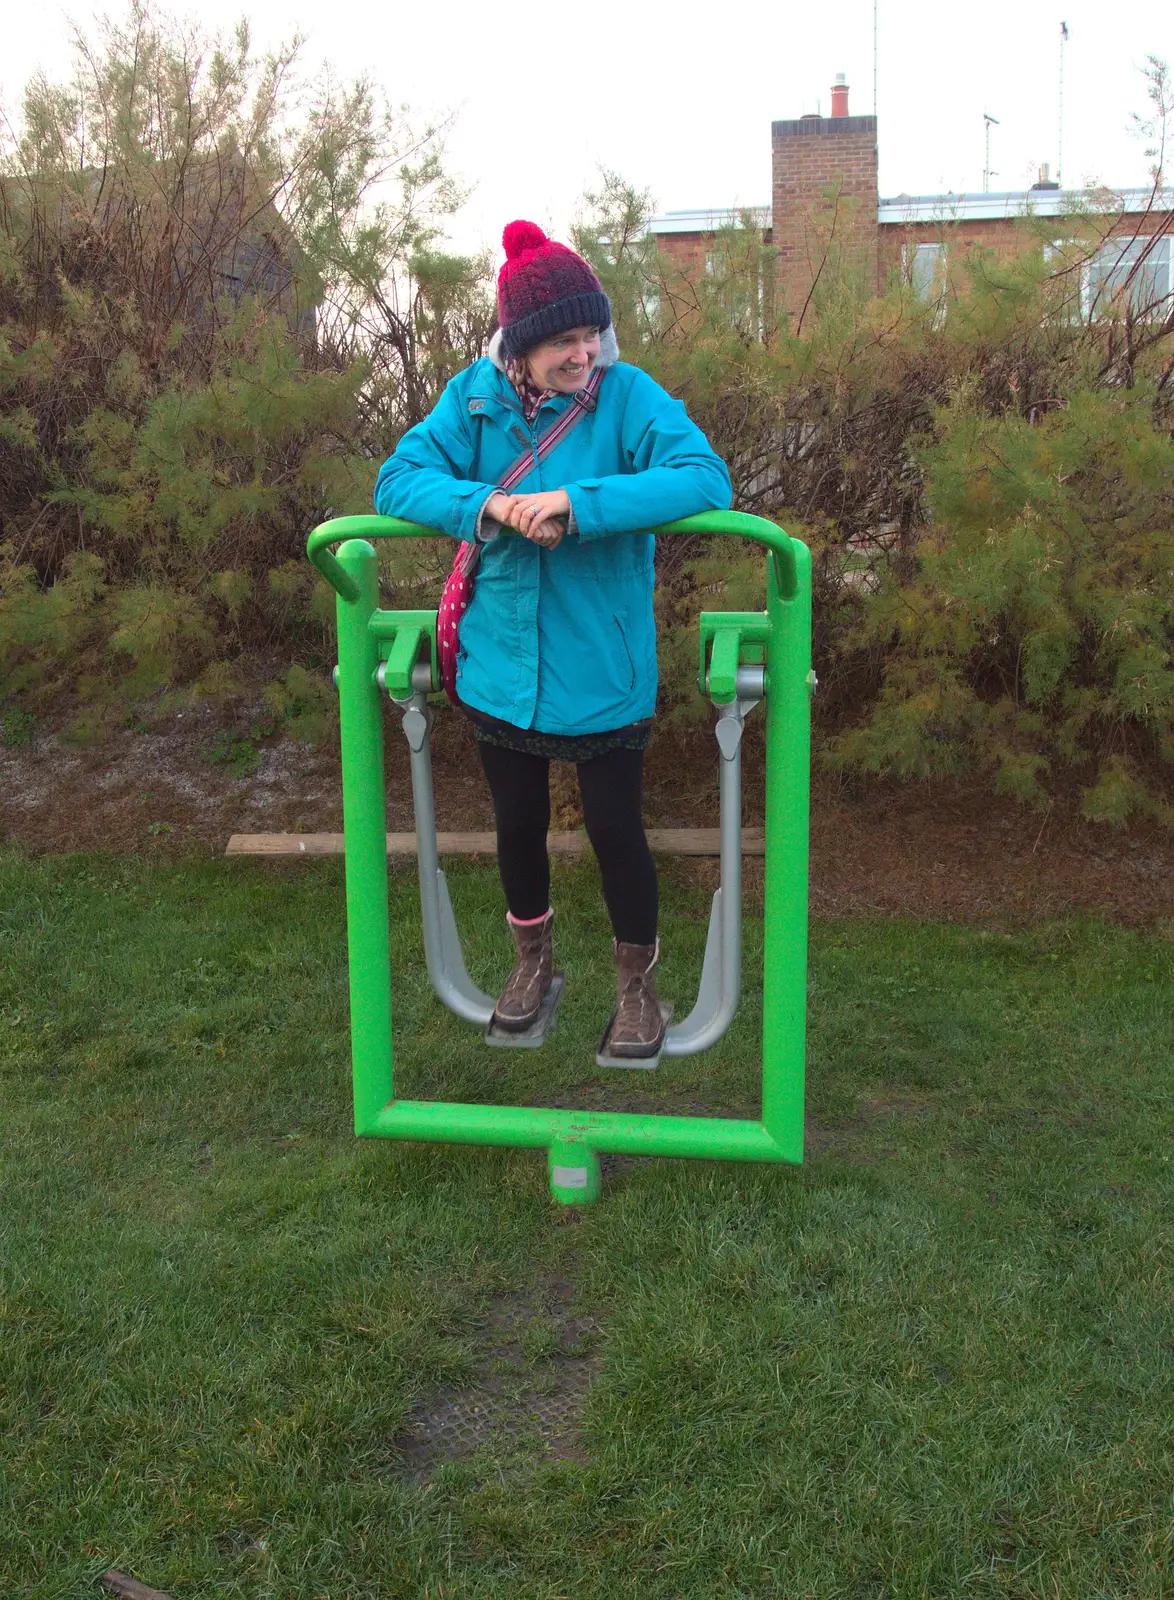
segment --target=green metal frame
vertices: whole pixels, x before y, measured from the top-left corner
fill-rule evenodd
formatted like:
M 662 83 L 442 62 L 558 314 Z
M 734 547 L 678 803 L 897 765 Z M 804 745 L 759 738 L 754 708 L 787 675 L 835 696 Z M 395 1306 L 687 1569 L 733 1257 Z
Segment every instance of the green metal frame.
M 729 512 L 700 514 L 650 531 L 660 534 L 734 535 L 763 544 L 768 552 L 766 613 L 706 613 L 702 619 L 702 687 L 722 703 L 733 698 L 738 664 L 765 664 L 766 774 L 762 1112 L 756 1121 L 398 1100 L 394 1094 L 382 705 L 379 666 L 392 693 L 404 693 L 428 639 L 436 687 L 434 613 L 379 611 L 375 539 L 444 536 L 429 527 L 375 515 L 326 521 L 308 537 L 307 556 L 336 591 L 348 934 L 355 1128 L 357 1136 L 546 1148 L 552 1196 L 564 1204 L 583 1204 L 599 1197 L 599 1152 L 791 1163 L 802 1161 L 805 1040 L 811 667 L 811 560 L 805 546 L 765 519 Z

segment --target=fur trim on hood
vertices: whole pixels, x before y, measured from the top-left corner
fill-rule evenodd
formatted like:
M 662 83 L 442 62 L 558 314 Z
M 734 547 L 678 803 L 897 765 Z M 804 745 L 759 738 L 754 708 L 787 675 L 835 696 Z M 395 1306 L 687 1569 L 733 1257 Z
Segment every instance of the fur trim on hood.
M 614 327 L 609 326 L 600 336 L 600 349 L 596 364 L 599 368 L 605 368 L 617 362 L 620 358 Z M 506 361 L 502 346 L 503 338 L 502 330 L 498 328 L 490 341 L 486 354 L 496 368 L 503 373 L 506 371 Z

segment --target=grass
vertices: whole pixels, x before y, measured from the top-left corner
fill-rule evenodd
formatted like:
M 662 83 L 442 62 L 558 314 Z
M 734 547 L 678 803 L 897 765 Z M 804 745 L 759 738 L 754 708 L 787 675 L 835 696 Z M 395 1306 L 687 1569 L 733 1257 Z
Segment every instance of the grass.
M 1170 943 L 1103 924 L 1067 922 L 1015 929 L 853 922 L 813 929 L 808 1164 L 791 1170 L 650 1161 L 611 1164 L 602 1205 L 571 1215 L 550 1205 L 541 1153 L 359 1143 L 350 1136 L 341 872 L 335 862 L 163 864 L 89 857 L 36 861 L 0 854 L 0 1565 L 6 1595 L 90 1596 L 109 1565 L 175 1595 L 351 1600 L 809 1597 L 1154 1597 L 1174 1595 L 1174 1307 L 1171 1293 L 1174 1007 Z M 717 1112 L 754 1106 L 759 925 L 748 919 L 747 1001 L 731 1035 L 710 1055 L 621 1082 L 589 1064 L 607 1002 L 606 931 L 590 866 L 561 865 L 555 883 L 569 988 L 558 1031 L 543 1052 L 488 1052 L 430 999 L 422 979 L 412 873 L 393 874 L 398 1062 L 403 1093 L 537 1103 L 640 1095 Z M 535 1308 L 518 1346 L 526 1383 L 557 1378 L 559 1327 L 543 1316 L 552 1285 L 597 1327 L 575 1459 L 553 1460 L 539 1437 L 514 1434 L 424 1472 L 408 1472 L 398 1442 L 412 1411 L 477 1380 L 501 1305 Z M 666 992 L 680 1004 L 699 964 L 706 895 L 680 865 L 665 872 Z M 475 979 L 501 978 L 506 954 L 491 869 L 469 864 L 451 873 Z

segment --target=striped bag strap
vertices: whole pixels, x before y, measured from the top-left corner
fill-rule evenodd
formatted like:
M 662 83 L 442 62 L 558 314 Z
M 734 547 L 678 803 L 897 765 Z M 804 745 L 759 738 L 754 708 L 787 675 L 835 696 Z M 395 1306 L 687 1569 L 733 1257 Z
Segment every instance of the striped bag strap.
M 576 427 L 583 417 L 596 409 L 596 398 L 606 369 L 596 367 L 583 389 L 574 393 L 573 404 L 564 411 L 533 448 L 520 455 L 510 467 L 497 486 L 500 492 L 508 493 Z M 461 545 L 454 559 L 453 572 L 471 578 L 481 560 L 482 544 L 472 541 Z
M 533 448 L 526 451 L 514 462 L 498 485 L 500 492 L 508 493 L 575 428 L 585 415 L 596 409 L 597 396 L 605 369 L 596 366 L 583 389 L 574 393 L 572 404 L 561 414 Z

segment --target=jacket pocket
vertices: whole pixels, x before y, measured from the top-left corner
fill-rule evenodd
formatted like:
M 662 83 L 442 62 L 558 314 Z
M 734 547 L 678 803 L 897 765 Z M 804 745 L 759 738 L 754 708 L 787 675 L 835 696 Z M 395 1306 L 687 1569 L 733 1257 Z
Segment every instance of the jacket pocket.
M 623 618 L 620 613 L 613 613 L 613 618 L 619 638 L 622 651 L 622 656 L 618 659 L 621 666 L 626 663 L 628 675 L 628 682 L 627 687 L 629 692 L 635 687 L 636 679 L 636 667 L 625 630 Z

